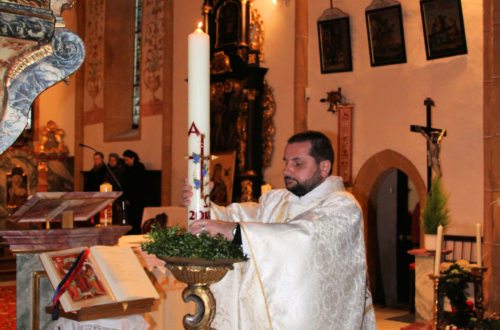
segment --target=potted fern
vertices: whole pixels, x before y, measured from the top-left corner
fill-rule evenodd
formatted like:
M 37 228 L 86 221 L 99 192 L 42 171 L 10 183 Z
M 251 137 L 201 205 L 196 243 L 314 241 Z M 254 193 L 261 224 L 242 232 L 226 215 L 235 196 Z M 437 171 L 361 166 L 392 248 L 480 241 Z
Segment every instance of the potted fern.
M 426 203 L 422 213 L 421 222 L 421 227 L 424 233 L 424 247 L 428 250 L 435 250 L 436 246 L 436 235 L 438 226 L 442 225 L 444 229 L 449 223 L 449 211 L 447 207 L 448 196 L 443 191 L 440 177 L 435 177 L 432 182 L 431 190 L 428 195 Z

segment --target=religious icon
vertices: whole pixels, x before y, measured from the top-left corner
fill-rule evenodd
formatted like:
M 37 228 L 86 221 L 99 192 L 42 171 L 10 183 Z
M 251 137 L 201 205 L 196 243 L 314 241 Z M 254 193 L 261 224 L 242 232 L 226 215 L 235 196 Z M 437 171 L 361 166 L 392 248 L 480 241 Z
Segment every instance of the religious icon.
M 423 0 L 420 4 L 427 58 L 428 60 L 443 57 L 463 54 L 467 54 L 467 49 L 465 31 L 461 4 L 461 0 Z
M 365 11 L 367 27 L 371 65 L 372 66 L 386 65 L 400 63 L 406 63 L 406 55 L 404 35 L 402 13 L 401 5 L 397 4 L 386 7 L 371 9 Z
M 236 2 L 225 2 L 219 9 L 217 13 L 217 43 L 216 47 L 220 47 L 226 45 L 237 44 L 239 40 L 241 32 L 240 14 L 241 8 L 240 10 L 241 5 Z
M 28 180 L 27 176 L 22 168 L 16 165 L 7 176 L 7 207 L 12 209 L 17 208 L 23 204 L 27 200 L 28 196 Z
M 348 71 L 352 71 L 352 58 L 351 53 L 350 30 L 349 16 L 342 12 L 336 8 L 331 8 L 326 10 L 318 20 L 318 33 L 320 53 L 321 73 L 328 73 Z
M 235 152 L 228 152 L 224 153 L 214 153 L 215 159 L 211 160 L 211 168 L 210 172 L 212 176 L 210 179 L 213 183 L 213 188 L 210 194 L 210 201 L 218 205 L 222 205 L 224 206 L 230 204 L 232 200 L 233 186 L 235 167 Z

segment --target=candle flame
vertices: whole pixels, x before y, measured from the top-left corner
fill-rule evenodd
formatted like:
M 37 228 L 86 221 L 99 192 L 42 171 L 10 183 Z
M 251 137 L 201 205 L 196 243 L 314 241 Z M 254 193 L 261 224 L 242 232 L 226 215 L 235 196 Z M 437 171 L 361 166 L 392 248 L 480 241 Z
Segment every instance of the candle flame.
M 204 26 L 203 25 L 202 21 L 199 21 L 197 25 L 197 28 L 200 29 Z

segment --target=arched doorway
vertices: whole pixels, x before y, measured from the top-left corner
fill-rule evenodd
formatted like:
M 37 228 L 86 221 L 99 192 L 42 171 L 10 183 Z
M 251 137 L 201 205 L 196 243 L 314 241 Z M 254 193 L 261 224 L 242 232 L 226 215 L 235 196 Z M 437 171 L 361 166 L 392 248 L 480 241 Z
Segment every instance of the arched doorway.
M 375 299 L 377 294 L 383 292 L 382 273 L 379 251 L 379 237 L 377 227 L 377 213 L 380 218 L 380 210 L 377 210 L 375 201 L 380 190 L 381 185 L 387 184 L 388 177 L 393 173 L 398 173 L 406 177 L 409 182 L 411 182 L 421 206 L 425 202 L 426 194 L 426 186 L 416 167 L 404 156 L 392 150 L 384 150 L 374 155 L 365 162 L 361 168 L 356 178 L 352 191 L 362 207 L 364 219 L 364 227 L 367 250 L 367 257 L 370 286 Z

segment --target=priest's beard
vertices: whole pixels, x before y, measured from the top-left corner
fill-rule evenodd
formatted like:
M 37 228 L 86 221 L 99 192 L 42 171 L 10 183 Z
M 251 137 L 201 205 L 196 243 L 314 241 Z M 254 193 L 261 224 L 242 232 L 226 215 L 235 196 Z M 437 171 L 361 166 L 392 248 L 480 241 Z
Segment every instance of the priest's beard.
M 287 190 L 299 197 L 303 196 L 311 191 L 323 182 L 319 170 L 314 173 L 312 177 L 302 182 L 299 181 L 289 176 L 284 177 Z M 286 185 L 286 180 L 292 180 L 296 183 L 292 186 Z

